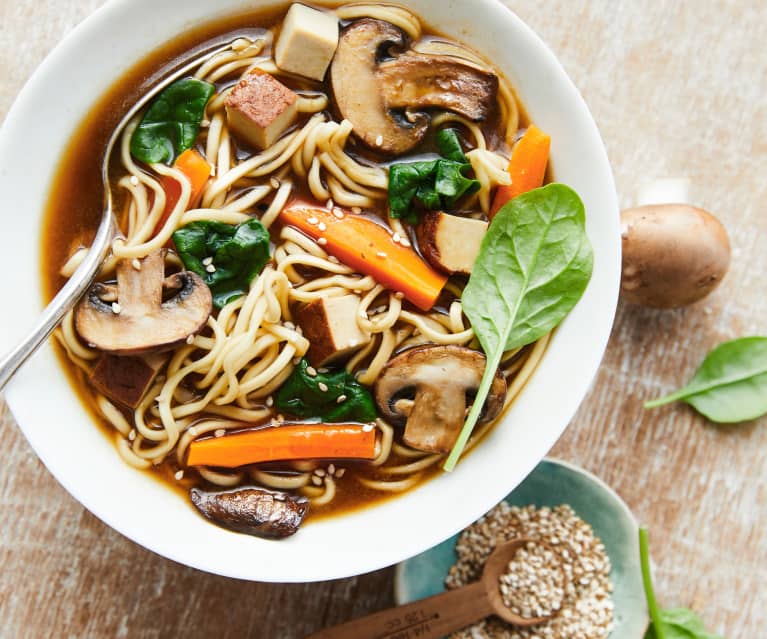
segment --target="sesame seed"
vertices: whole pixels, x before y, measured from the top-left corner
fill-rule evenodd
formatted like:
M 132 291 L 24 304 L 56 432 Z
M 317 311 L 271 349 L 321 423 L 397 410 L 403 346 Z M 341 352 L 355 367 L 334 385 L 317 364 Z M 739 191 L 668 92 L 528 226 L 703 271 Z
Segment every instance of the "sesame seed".
M 275 177 L 271 177 L 270 182 L 270 186 L 274 189 L 279 189 L 280 185 L 281 185 L 280 180 Z
M 381 258 L 385 258 L 387 257 L 387 253 L 382 251 L 380 251 L 376 253 L 377 257 Z
M 323 482 L 322 478 L 319 477 L 315 475 L 313 475 L 311 479 L 312 483 L 316 486 L 321 486 Z
M 212 273 L 216 272 L 216 268 L 215 265 L 211 264 L 210 264 L 206 266 L 206 270 L 208 273 Z
M 301 359 L 300 357 L 295 357 L 292 359 L 292 363 L 295 367 L 296 366 L 300 363 Z
M 285 417 L 281 414 L 278 414 L 276 417 L 276 421 L 277 421 L 281 423 L 285 421 Z
M 307 219 L 307 223 L 313 225 L 319 224 L 318 223 L 319 221 L 317 217 L 312 216 Z
M 317 372 L 315 368 L 311 366 L 307 366 L 306 368 L 306 372 L 309 376 L 313 377 L 317 377 Z
M 395 232 L 392 236 L 392 240 L 396 243 L 400 243 L 399 242 L 401 239 L 401 237 L 399 233 Z
M 332 475 L 335 473 L 335 467 L 333 463 L 331 463 L 328 467 L 328 473 Z
M 323 246 L 327 244 L 327 239 L 324 237 L 320 237 L 317 241 L 318 244 Z
M 133 429 L 129 432 L 128 436 L 128 438 L 130 441 L 134 441 L 136 438 L 137 434 L 135 429 Z
M 209 256 L 210 257 L 207 257 L 202 260 L 202 264 L 205 266 L 211 265 L 213 261 L 213 257 Z
M 137 176 L 136 175 L 132 175 L 130 178 L 130 181 L 131 185 L 136 186 L 138 186 L 139 182 L 139 180 Z
M 335 476 L 338 478 L 340 478 L 345 474 L 346 470 L 345 468 L 340 468 L 336 471 Z
M 362 212 L 362 211 L 361 207 L 358 207 L 356 206 L 351 208 L 351 212 L 357 215 L 361 214 Z
M 196 437 L 198 433 L 196 427 L 191 427 L 188 429 L 188 433 L 193 437 Z
M 334 202 L 332 198 L 331 198 L 327 200 L 326 207 L 327 209 L 332 210 L 334 207 Z
M 321 367 L 317 369 L 318 373 L 323 374 L 325 374 L 329 372 L 329 369 L 326 367 Z
M 295 324 L 289 321 L 282 322 L 284 327 L 290 330 L 295 330 Z
M 328 390 L 328 385 L 323 382 L 319 382 L 318 385 L 319 389 L 323 392 L 327 392 Z
M 114 314 L 120 314 L 122 309 L 121 308 L 120 304 L 118 302 L 114 302 L 111 304 L 111 308 Z
M 186 344 L 188 345 L 192 345 L 195 337 L 194 334 L 191 334 L 187 336 L 186 340 Z
M 395 298 L 399 300 L 402 300 L 404 297 L 404 293 L 400 292 L 402 291 L 398 291 L 394 293 Z
M 326 475 L 326 471 L 320 468 L 316 469 L 315 469 L 314 473 L 318 476 L 320 477 L 324 477 Z
M 319 231 L 323 232 L 327 230 L 327 227 L 325 223 L 324 222 L 320 222 L 318 225 L 318 227 Z
M 223 437 L 224 436 L 226 432 L 225 429 L 221 428 L 214 431 L 214 436 L 217 438 Z
M 383 135 L 381 135 L 379 134 L 376 139 L 375 142 L 376 146 L 380 146 L 379 147 L 383 145 Z
M 340 404 L 347 400 L 347 396 L 348 395 L 342 394 L 338 396 L 336 400 L 336 403 Z
M 274 400 L 272 396 L 270 396 L 266 398 L 266 402 L 265 402 L 267 407 L 272 407 L 274 404 Z
M 211 122 L 207 119 L 203 119 L 200 124 L 201 127 L 206 128 L 210 127 Z
M 182 479 L 184 475 L 184 471 L 183 470 L 179 470 L 174 474 L 174 478 L 177 480 L 181 480 Z
M 141 271 L 141 262 L 136 258 L 134 258 L 131 263 L 134 270 L 139 271 Z
M 364 424 L 362 427 L 363 432 L 370 432 L 374 430 L 374 425 L 372 424 Z
M 344 219 L 345 216 L 343 210 L 337 207 L 334 207 L 332 211 L 334 216 L 339 220 Z

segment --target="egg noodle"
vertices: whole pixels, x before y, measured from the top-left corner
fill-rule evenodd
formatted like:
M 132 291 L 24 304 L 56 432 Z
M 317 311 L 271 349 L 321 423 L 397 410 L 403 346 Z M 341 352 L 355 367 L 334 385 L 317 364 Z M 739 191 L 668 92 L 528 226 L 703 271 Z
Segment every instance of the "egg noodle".
M 374 338 L 345 364 L 361 384 L 372 385 L 393 353 L 419 344 L 455 344 L 479 347 L 461 311 L 461 287 L 450 281 L 446 287 L 453 298 L 446 310 L 422 312 L 403 307 L 401 294 L 386 290 L 371 277 L 356 272 L 327 253 L 322 246 L 289 226 L 271 235 L 275 246 L 272 260 L 252 282 L 249 292 L 211 316 L 202 332 L 168 354 L 166 366 L 129 418 L 105 397 L 89 386 L 97 410 L 112 427 L 120 456 L 135 468 L 147 468 L 169 461 L 174 468 L 185 469 L 185 453 L 194 438 L 284 418 L 274 410 L 272 397 L 310 346 L 294 322 L 290 308 L 296 304 L 355 292 L 360 298 L 356 323 Z M 141 259 L 167 245 L 174 231 L 194 221 L 209 220 L 235 224 L 257 217 L 268 230 L 298 186 L 324 204 L 362 210 L 385 211 L 388 177 L 386 168 L 357 159 L 346 150 L 353 125 L 330 118 L 328 94 L 297 88 L 302 123 L 265 150 L 242 160 L 236 156 L 223 104 L 233 84 L 255 67 L 282 77 L 271 55 L 271 34 L 255 40 L 242 38 L 198 68 L 194 77 L 227 86 L 209 101 L 198 148 L 212 167 L 212 176 L 203 192 L 199 208 L 188 210 L 192 188 L 180 170 L 156 163 L 148 172 L 134 162 L 129 142 L 139 120 L 126 127 L 119 149 L 123 174 L 117 183 L 127 196 L 121 219 L 121 232 L 99 277 L 112 278 L 118 260 Z M 431 119 L 434 127 L 457 122 L 472 136 L 473 150 L 466 153 L 481 187 L 468 206 L 488 212 L 493 189 L 508 182 L 508 152 L 520 126 L 517 106 L 510 87 L 502 78 L 498 101 L 506 144 L 499 152 L 490 149 L 480 126 L 455 114 L 441 113 Z M 443 456 L 415 450 L 395 441 L 395 428 L 378 418 L 377 454 L 373 473 L 351 473 L 347 476 L 377 491 L 403 491 L 416 484 L 424 472 L 438 464 Z M 253 469 L 225 472 L 202 467 L 195 470 L 207 481 L 224 488 L 249 483 L 303 493 L 318 507 L 333 500 L 340 477 L 325 473 L 319 486 L 312 478 L 316 463 L 293 462 L 293 473 Z M 336 9 L 339 19 L 372 17 L 393 23 L 413 38 L 415 49 L 458 55 L 487 68 L 487 63 L 460 46 L 422 38 L 419 20 L 403 8 L 360 3 Z M 509 384 L 506 405 L 513 401 L 539 363 L 548 342 L 548 336 L 519 352 L 506 352 L 501 369 Z M 85 346 L 77 337 L 71 311 L 55 334 L 70 360 L 88 375 L 100 353 Z M 182 192 L 166 223 L 155 233 L 166 206 L 166 195 L 158 177 L 177 179 Z M 70 277 L 85 255 L 82 248 L 63 266 L 62 274 Z M 174 252 L 166 251 L 166 269 L 184 268 Z M 478 427 L 468 445 L 473 447 L 493 424 Z M 387 218 L 392 232 L 408 237 L 398 219 Z

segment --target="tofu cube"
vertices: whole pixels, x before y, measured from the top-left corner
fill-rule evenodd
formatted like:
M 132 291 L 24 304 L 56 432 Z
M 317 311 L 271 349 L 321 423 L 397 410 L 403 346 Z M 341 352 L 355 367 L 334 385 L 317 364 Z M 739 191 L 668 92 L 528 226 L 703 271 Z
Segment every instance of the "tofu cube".
M 470 274 L 479 252 L 481 243 L 488 227 L 488 222 L 467 217 L 447 214 L 443 212 L 432 212 L 427 214 L 417 228 L 416 233 L 422 253 L 429 263 L 437 269 L 448 274 Z
M 102 354 L 91 373 L 90 382 L 101 393 L 120 406 L 133 410 L 137 408 L 145 394 L 168 358 L 163 354 L 150 354 L 143 356 L 116 356 L 108 354 Z
M 243 77 L 233 88 L 226 99 L 225 106 L 229 125 L 235 134 L 257 149 L 264 150 L 270 146 L 294 123 L 297 116 L 297 95 L 267 72 L 259 69 L 254 69 Z
M 282 29 L 275 47 L 275 62 L 280 69 L 317 81 L 322 81 L 333 57 L 338 44 L 339 34 L 338 19 L 329 14 L 297 3 L 291 6 L 282 25 Z
M 300 309 L 296 316 L 296 320 L 311 345 L 306 355 L 309 361 L 315 368 L 336 361 L 368 344 L 371 339 L 371 334 L 361 331 L 356 320 L 361 298 L 352 294 L 339 297 L 332 297 L 311 302 Z

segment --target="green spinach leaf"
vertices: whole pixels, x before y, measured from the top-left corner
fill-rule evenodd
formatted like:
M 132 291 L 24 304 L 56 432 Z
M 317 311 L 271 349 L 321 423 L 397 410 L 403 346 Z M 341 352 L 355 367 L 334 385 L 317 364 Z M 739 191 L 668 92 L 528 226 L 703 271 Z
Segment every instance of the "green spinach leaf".
M 751 420 L 767 414 L 767 337 L 745 337 L 723 343 L 709 353 L 687 386 L 665 397 L 645 403 L 645 408 L 653 408 L 680 400 L 689 404 L 711 421 L 721 423 L 733 423 Z
M 270 258 L 270 237 L 268 232 L 258 220 L 251 219 L 236 226 L 215 221 L 203 221 L 193 222 L 174 232 L 173 239 L 180 257 L 186 268 L 202 277 L 211 290 L 214 304 L 217 308 L 221 308 L 247 291 L 251 282 L 261 271 Z
M 413 208 L 413 203 L 417 202 L 426 209 L 435 210 L 453 207 L 461 197 L 475 193 L 480 187 L 479 182 L 465 175 L 472 168 L 463 152 L 455 129 L 443 129 L 437 133 L 437 145 L 442 158 L 436 160 L 394 164 L 390 166 L 388 188 L 390 213 L 392 217 L 404 219 L 413 224 L 418 223 L 418 215 Z
M 551 184 L 518 196 L 505 205 L 494 218 L 484 238 L 471 275 L 462 297 L 463 309 L 487 357 L 487 365 L 473 405 L 462 431 L 444 466 L 446 472 L 453 469 L 477 421 L 502 355 L 505 351 L 531 343 L 550 331 L 562 321 L 580 299 L 591 277 L 593 265 L 592 249 L 585 230 L 585 210 L 579 196 L 570 188 L 561 184 Z
M 373 399 L 369 391 L 355 380 L 353 376 L 344 369 L 311 375 L 307 372 L 310 364 L 303 358 L 280 388 L 275 397 L 275 407 L 298 417 L 318 417 L 326 422 L 352 421 L 363 422 L 373 422 L 377 415 Z M 339 402 L 341 395 L 346 397 Z
M 131 153 L 135 158 L 148 164 L 161 162 L 171 164 L 179 154 L 193 146 L 198 134 L 206 105 L 215 90 L 214 85 L 194 78 L 186 78 L 171 84 L 158 95 L 149 107 L 132 136 L 130 146 Z
M 651 620 L 643 639 L 725 639 L 721 636 L 706 631 L 703 622 L 694 612 L 684 608 L 660 609 L 655 597 L 650 568 L 648 533 L 645 528 L 640 528 L 639 535 L 640 559 L 644 588 Z

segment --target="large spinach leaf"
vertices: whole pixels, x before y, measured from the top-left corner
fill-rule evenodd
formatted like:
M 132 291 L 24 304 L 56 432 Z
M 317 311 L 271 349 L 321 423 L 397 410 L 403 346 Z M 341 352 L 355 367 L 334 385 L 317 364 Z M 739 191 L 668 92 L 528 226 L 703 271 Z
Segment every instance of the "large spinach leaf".
M 317 417 L 326 422 L 350 421 L 371 422 L 377 418 L 376 409 L 370 392 L 356 381 L 353 376 L 344 369 L 322 373 L 311 370 L 314 374 L 309 374 L 310 367 L 306 360 L 302 359 L 279 390 L 275 397 L 275 407 L 298 417 Z
M 645 403 L 645 408 L 653 408 L 680 400 L 689 404 L 710 420 L 719 423 L 731 423 L 751 420 L 767 414 L 767 337 L 746 337 L 722 343 L 706 357 L 688 385 L 668 396 Z
M 198 221 L 181 228 L 173 233 L 173 239 L 180 257 L 186 268 L 202 277 L 211 290 L 215 307 L 221 308 L 247 291 L 251 282 L 261 271 L 270 258 L 269 249 L 270 236 L 268 232 L 258 220 L 251 219 L 236 226 L 215 221 Z
M 413 224 L 418 223 L 418 215 L 413 207 L 415 201 L 428 210 L 436 210 L 453 207 L 461 197 L 474 193 L 480 189 L 480 182 L 465 175 L 472 168 L 463 152 L 455 129 L 443 129 L 437 133 L 437 144 L 442 158 L 434 160 L 394 164 L 390 166 L 388 188 L 390 215 L 395 218 L 401 218 Z
M 148 164 L 161 162 L 171 164 L 178 155 L 193 146 L 197 137 L 206 106 L 215 89 L 214 85 L 194 78 L 187 78 L 175 82 L 162 91 L 149 107 L 132 136 L 130 146 L 131 153 L 135 158 Z
M 644 586 L 651 622 L 644 635 L 644 639 L 725 639 L 721 636 L 706 631 L 703 621 L 693 612 L 686 608 L 660 609 L 655 597 L 650 568 L 648 533 L 645 528 L 641 528 L 639 532 L 640 561 Z
M 494 218 L 484 238 L 470 278 L 462 297 L 463 309 L 487 357 L 487 365 L 473 405 L 462 431 L 444 467 L 448 471 L 454 467 L 479 416 L 503 352 L 531 343 L 550 331 L 562 321 L 580 299 L 591 277 L 593 264 L 592 249 L 585 230 L 585 210 L 579 196 L 570 188 L 561 184 L 552 184 L 518 196 L 505 205 Z

